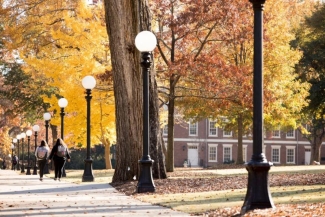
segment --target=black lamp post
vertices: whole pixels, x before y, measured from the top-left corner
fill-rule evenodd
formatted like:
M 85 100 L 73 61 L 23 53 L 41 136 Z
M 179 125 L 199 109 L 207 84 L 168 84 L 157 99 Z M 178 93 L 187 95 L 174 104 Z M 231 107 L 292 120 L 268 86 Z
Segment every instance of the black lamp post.
M 34 153 L 36 152 L 37 146 L 37 132 L 38 132 L 40 128 L 39 125 L 34 125 L 33 128 L 34 133 L 35 131 L 34 135 L 35 139 L 34 142 Z M 35 157 L 34 160 L 35 158 L 34 164 L 33 175 L 37 175 L 37 158 L 35 155 Z
M 262 150 L 264 144 L 263 123 L 263 13 L 265 0 L 250 0 L 253 6 L 254 14 L 254 51 L 253 96 L 253 152 L 252 159 L 245 165 L 248 172 L 248 185 L 245 200 L 241 212 L 244 213 L 250 210 L 270 208 L 275 208 L 269 190 L 268 173 L 273 163 L 268 162 Z
M 58 102 L 58 104 L 61 109 L 61 114 L 60 112 L 61 118 L 61 139 L 64 140 L 64 114 L 65 116 L 64 108 L 68 105 L 68 101 L 64 98 L 60 98 Z M 62 176 L 62 177 L 66 177 L 65 168 L 66 167 L 63 167 Z
M 10 149 L 11 147 L 12 152 L 11 156 L 13 157 L 13 151 L 15 146 L 13 145 L 15 144 L 11 144 Z M 12 170 L 14 170 L 14 166 L 12 162 Z
M 16 136 L 17 141 L 18 153 L 18 159 L 17 166 L 17 170 L 20 170 L 20 152 L 19 145 L 19 141 L 21 138 L 20 134 Z
M 32 135 L 32 131 L 31 130 L 27 130 L 26 133 L 26 135 L 28 139 L 28 162 L 26 175 L 31 175 L 31 171 L 29 170 L 31 170 L 30 161 L 30 136 Z
M 151 192 L 155 192 L 155 186 L 153 181 L 152 172 L 152 167 L 153 161 L 149 154 L 150 131 L 149 130 L 149 78 L 151 63 L 151 51 L 153 51 L 156 46 L 157 41 L 155 36 L 152 32 L 148 31 L 142 31 L 136 36 L 135 40 L 135 44 L 138 50 L 141 52 L 142 60 L 141 64 L 143 77 L 143 154 L 142 159 L 138 162 L 141 164 L 141 168 L 139 180 L 137 186 L 137 193 Z
M 82 181 L 85 182 L 90 182 L 94 181 L 94 177 L 92 169 L 92 164 L 93 160 L 91 159 L 90 152 L 90 145 L 91 141 L 90 132 L 90 114 L 91 116 L 90 109 L 90 102 L 92 98 L 91 94 L 91 90 L 96 86 L 96 81 L 94 77 L 90 76 L 87 76 L 83 78 L 82 83 L 83 86 L 86 90 L 86 96 L 85 96 L 87 103 L 87 153 L 85 161 L 84 159 L 85 164 L 84 171 L 82 178 Z
M 25 173 L 24 158 L 24 138 L 26 138 L 26 132 L 25 134 L 24 132 L 20 134 L 22 141 L 22 160 L 21 173 Z
M 48 144 L 48 135 L 49 121 L 51 118 L 51 114 L 47 112 L 43 114 L 43 117 L 45 121 L 46 137 L 46 141 Z M 49 169 L 49 165 L 48 161 L 47 161 L 44 168 L 44 174 L 50 174 Z

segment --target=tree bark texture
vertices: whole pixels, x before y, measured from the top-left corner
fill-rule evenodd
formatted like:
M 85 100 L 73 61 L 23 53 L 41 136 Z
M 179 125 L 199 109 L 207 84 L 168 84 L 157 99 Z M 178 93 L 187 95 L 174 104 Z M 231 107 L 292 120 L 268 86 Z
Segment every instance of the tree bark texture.
M 134 176 L 139 177 L 139 168 L 138 161 L 142 155 L 142 85 L 140 69 L 139 52 L 135 49 L 134 40 L 139 30 L 138 7 L 138 1 L 130 0 L 123 0 L 115 1 L 105 0 L 105 15 L 107 30 L 109 37 L 109 42 L 113 72 L 114 93 L 115 99 L 116 135 L 117 139 L 116 150 L 117 157 L 115 170 L 113 178 L 113 182 L 132 180 Z
M 245 163 L 243 161 L 243 117 L 242 113 L 239 113 L 237 120 L 238 126 L 238 147 L 236 164 L 241 164 Z
M 173 172 L 174 170 L 174 122 L 175 102 L 175 89 L 176 81 L 174 80 L 174 76 L 172 76 L 170 80 L 170 89 L 168 105 L 168 134 L 167 151 L 167 155 L 166 166 L 167 172 Z
M 142 113 L 143 109 L 142 82 L 142 73 L 140 65 L 140 53 L 135 47 L 134 42 L 136 35 L 142 30 L 150 30 L 150 18 L 146 0 L 125 0 L 113 1 L 105 0 L 105 15 L 107 30 L 109 37 L 111 57 L 113 72 L 114 94 L 115 98 L 116 132 L 117 141 L 116 148 L 116 164 L 113 182 L 132 180 L 134 176 L 139 177 L 140 169 L 138 162 L 142 156 L 143 143 L 142 139 L 143 127 Z M 161 171 L 160 167 L 163 163 L 162 161 L 163 157 L 158 157 L 159 145 L 158 147 L 159 123 L 157 100 L 158 94 L 154 94 L 157 90 L 153 73 L 150 77 L 150 123 L 150 153 L 155 161 L 152 171 Z

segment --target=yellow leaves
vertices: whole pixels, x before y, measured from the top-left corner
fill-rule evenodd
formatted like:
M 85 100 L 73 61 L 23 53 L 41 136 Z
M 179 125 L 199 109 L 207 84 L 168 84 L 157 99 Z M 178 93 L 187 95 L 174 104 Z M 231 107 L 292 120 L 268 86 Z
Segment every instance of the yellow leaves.
M 107 46 L 108 38 L 104 21 L 104 11 L 101 5 L 91 6 L 87 5 L 84 0 L 73 4 L 66 2 L 60 2 L 60 4 L 55 4 L 58 2 L 40 2 L 35 5 L 35 10 L 26 10 L 26 16 L 22 17 L 18 23 L 11 28 L 6 25 L 7 32 L 12 37 L 12 44 L 19 44 L 20 56 L 25 60 L 24 71 L 34 79 L 40 79 L 45 80 L 48 88 L 54 88 L 57 92 L 50 96 L 42 96 L 45 102 L 50 104 L 49 110 L 52 114 L 51 124 L 60 126 L 60 109 L 58 105 L 58 98 L 65 97 L 68 101 L 68 105 L 65 109 L 64 124 L 64 138 L 69 145 L 80 143 L 85 147 L 86 123 L 86 108 L 85 91 L 81 84 L 82 78 L 87 75 L 95 76 L 104 73 L 112 68 L 106 62 L 109 51 Z M 92 144 L 100 143 L 99 138 L 105 137 L 115 142 L 115 110 L 113 94 L 107 91 L 112 85 L 110 82 L 100 84 L 101 90 L 93 89 L 92 93 L 91 108 L 91 128 Z M 28 0 L 17 7 L 24 8 L 29 3 L 33 4 L 33 0 Z M 111 97 L 103 98 L 108 95 Z

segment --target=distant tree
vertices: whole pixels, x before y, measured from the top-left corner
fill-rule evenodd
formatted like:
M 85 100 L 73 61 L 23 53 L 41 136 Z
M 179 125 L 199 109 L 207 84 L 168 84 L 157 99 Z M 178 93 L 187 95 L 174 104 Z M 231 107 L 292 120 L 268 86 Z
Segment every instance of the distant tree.
M 310 103 L 303 109 L 305 117 L 302 121 L 303 124 L 300 128 L 305 137 L 308 139 L 311 145 L 311 163 L 314 161 L 320 161 L 320 153 L 321 145 L 325 137 L 325 61 L 325 34 L 324 30 L 325 22 L 325 7 L 322 3 L 312 15 L 307 17 L 301 27 L 296 30 L 296 39 L 291 42 L 292 47 L 302 52 L 302 56 L 298 64 L 295 65 L 296 72 L 301 82 L 306 82 L 310 84 L 309 94 L 305 99 Z

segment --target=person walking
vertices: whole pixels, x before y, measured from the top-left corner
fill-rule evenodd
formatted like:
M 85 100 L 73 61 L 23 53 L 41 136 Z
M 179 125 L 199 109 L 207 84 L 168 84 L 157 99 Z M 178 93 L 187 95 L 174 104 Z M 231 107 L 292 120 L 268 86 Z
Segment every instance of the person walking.
M 53 148 L 49 157 L 49 161 L 51 161 L 53 158 L 55 170 L 55 175 L 54 180 L 60 180 L 62 176 L 63 169 L 66 162 L 66 161 L 70 162 L 71 157 L 67 146 L 64 141 L 60 138 L 58 138 Z
M 44 140 L 42 140 L 40 146 L 38 146 L 35 152 L 35 155 L 37 159 L 39 169 L 40 181 L 43 181 L 44 168 L 47 161 L 49 150 L 50 152 L 49 147 L 46 141 Z
M 15 155 L 13 155 L 12 158 L 12 163 L 13 169 L 15 172 L 16 168 L 18 161 L 18 157 Z

